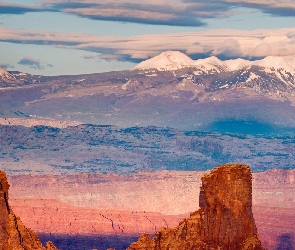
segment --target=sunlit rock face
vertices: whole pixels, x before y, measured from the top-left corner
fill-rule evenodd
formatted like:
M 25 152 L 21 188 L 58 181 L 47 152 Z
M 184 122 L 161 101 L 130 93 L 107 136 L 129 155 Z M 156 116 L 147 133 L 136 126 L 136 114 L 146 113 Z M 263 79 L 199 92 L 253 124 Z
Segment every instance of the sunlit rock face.
M 9 205 L 8 200 L 8 194 L 9 184 L 8 184 L 5 172 L 0 171 L 0 229 L 0 250 L 24 250 L 22 249 L 31 250 L 56 250 L 55 246 L 49 241 L 44 248 L 42 244 L 37 236 L 32 230 L 25 227 L 21 221 L 20 218 L 15 216 Z
M 228 164 L 217 167 L 210 172 L 202 177 L 202 185 L 200 191 L 200 209 L 190 215 L 190 218 L 182 220 L 176 228 L 163 228 L 155 233 L 153 240 L 146 234 L 141 236 L 138 241 L 134 243 L 128 248 L 129 250 L 144 249 L 200 249 L 248 249 L 257 250 L 264 249 L 261 244 L 256 228 L 252 212 L 252 176 L 250 168 L 246 165 L 232 164 Z

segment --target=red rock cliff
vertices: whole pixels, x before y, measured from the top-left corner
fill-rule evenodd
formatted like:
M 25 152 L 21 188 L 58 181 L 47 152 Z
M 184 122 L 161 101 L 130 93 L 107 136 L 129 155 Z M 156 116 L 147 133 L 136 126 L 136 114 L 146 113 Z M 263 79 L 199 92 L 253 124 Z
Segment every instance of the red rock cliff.
M 139 249 L 152 250 L 170 250 L 175 249 L 190 250 L 217 249 L 221 250 L 225 249 L 238 250 L 260 250 L 264 249 L 261 245 L 257 232 L 252 212 L 252 176 L 250 168 L 246 165 L 234 164 L 228 164 L 219 166 L 212 170 L 209 174 L 205 174 L 202 178 L 202 184 L 200 192 L 200 209 L 190 215 L 190 218 L 182 220 L 176 228 L 163 228 L 156 233 L 152 240 L 149 235 L 142 235 L 137 242 L 131 244 L 128 250 L 135 250 Z
M 30 229 L 25 227 L 19 218 L 15 216 L 9 205 L 8 200 L 8 194 L 9 184 L 8 184 L 5 172 L 0 171 L 0 250 L 56 250 L 56 248 L 51 242 L 47 242 L 46 247 L 44 247 L 35 233 Z

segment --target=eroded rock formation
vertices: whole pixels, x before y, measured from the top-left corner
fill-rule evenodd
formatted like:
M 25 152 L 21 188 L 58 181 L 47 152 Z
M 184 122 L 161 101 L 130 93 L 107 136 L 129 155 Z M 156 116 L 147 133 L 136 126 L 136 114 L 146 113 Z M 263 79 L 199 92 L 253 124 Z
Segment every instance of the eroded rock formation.
M 205 174 L 202 178 L 202 184 L 199 197 L 200 209 L 190 215 L 190 218 L 182 220 L 176 228 L 163 228 L 155 233 L 155 236 L 151 239 L 149 235 L 145 234 L 140 237 L 138 241 L 130 245 L 129 250 L 145 249 L 146 250 L 170 250 L 175 249 L 190 250 L 217 249 L 221 250 L 225 249 L 238 250 L 263 250 L 256 228 L 252 212 L 252 176 L 250 168 L 246 165 L 234 164 L 228 164 L 226 165 L 221 165 L 212 170 L 209 174 Z
M 44 247 L 36 234 L 30 229 L 25 227 L 21 221 L 13 212 L 8 202 L 8 194 L 9 184 L 8 184 L 5 172 L 0 171 L 0 250 L 56 250 L 56 247 L 50 242 L 47 243 L 45 247 Z

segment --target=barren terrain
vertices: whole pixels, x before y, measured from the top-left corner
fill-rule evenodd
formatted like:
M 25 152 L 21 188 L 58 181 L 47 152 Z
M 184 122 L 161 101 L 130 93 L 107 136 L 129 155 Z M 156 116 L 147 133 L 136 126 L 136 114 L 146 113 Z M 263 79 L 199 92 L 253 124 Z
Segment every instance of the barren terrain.
M 59 76 L 53 77 L 35 76 L 14 72 L 15 76 L 12 82 L 0 80 L 0 98 L 2 102 L 0 108 L 0 117 L 5 118 L 48 119 L 60 121 L 77 121 L 81 123 L 100 124 L 109 124 L 122 127 L 139 126 L 167 126 L 184 130 L 221 131 L 233 132 L 237 129 L 244 134 L 249 132 L 245 127 L 237 126 L 231 126 L 220 128 L 215 123 L 237 120 L 243 122 L 255 122 L 256 128 L 252 129 L 251 133 L 266 133 L 270 131 L 290 130 L 294 131 L 295 122 L 294 115 L 294 74 L 281 69 L 275 70 L 268 68 L 256 66 L 252 66 L 228 72 L 215 71 L 211 72 L 199 72 L 194 68 L 184 68 L 174 71 L 136 70 L 72 76 Z
M 198 195 L 200 183 L 200 178 L 203 172 L 194 172 L 164 171 L 162 172 L 149 172 L 126 175 L 106 174 L 87 174 L 59 176 L 32 176 L 28 175 L 10 176 L 11 189 L 10 196 L 11 205 L 17 215 L 21 217 L 26 226 L 30 227 L 45 239 L 51 234 L 54 240 L 61 243 L 62 249 L 76 249 L 67 247 L 68 242 L 73 242 L 77 245 L 84 241 L 93 245 L 105 244 L 110 248 L 112 241 L 119 250 L 118 245 L 125 246 L 143 232 L 152 234 L 161 227 L 172 227 L 178 224 L 180 220 L 199 208 L 198 201 Z M 287 241 L 294 247 L 295 223 L 295 170 L 288 171 L 275 169 L 265 172 L 253 174 L 253 213 L 263 245 L 271 249 L 277 249 L 282 240 Z M 80 236 L 74 240 L 73 235 Z
M 0 137 L 1 141 L 0 150 L 0 167 L 8 174 L 41 174 L 58 175 L 84 173 L 108 173 L 127 174 L 144 171 L 177 170 L 209 170 L 221 163 L 238 162 L 250 165 L 253 171 L 263 171 L 274 168 L 291 169 L 295 167 L 295 151 L 294 134 L 246 135 L 214 133 L 193 131 L 182 131 L 171 128 L 149 127 L 140 127 L 122 128 L 114 126 L 82 124 L 74 127 L 58 128 L 46 126 L 37 126 L 27 127 L 11 125 L 0 125 Z

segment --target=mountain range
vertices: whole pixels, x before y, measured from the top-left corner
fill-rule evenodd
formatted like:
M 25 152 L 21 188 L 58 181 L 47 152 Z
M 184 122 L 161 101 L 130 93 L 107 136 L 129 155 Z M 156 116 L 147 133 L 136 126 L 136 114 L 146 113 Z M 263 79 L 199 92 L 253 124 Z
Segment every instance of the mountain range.
M 265 133 L 283 131 L 294 131 L 295 125 L 294 108 L 295 102 L 295 57 L 267 57 L 261 60 L 251 61 L 240 59 L 222 61 L 214 56 L 205 59 L 193 60 L 181 52 L 175 51 L 168 51 L 138 64 L 133 70 L 70 76 L 36 76 L 14 71 L 8 72 L 1 69 L 0 84 L 0 98 L 2 102 L 0 108 L 0 117 L 5 118 L 25 118 L 37 120 L 48 119 L 62 121 L 75 121 L 79 123 L 104 124 L 116 125 L 121 127 L 136 126 L 165 126 L 189 130 L 200 130 L 214 132 Z
M 295 56 L 287 56 L 283 57 L 275 56 L 268 56 L 263 59 L 259 60 L 251 61 L 239 58 L 237 59 L 227 60 L 223 61 L 214 56 L 209 57 L 204 59 L 194 60 L 182 53 L 178 51 L 166 51 L 152 58 L 142 62 L 137 65 L 134 69 L 156 69 L 159 71 L 166 71 L 177 70 L 182 68 L 191 67 L 196 68 L 196 73 L 203 74 L 210 74 L 233 71 L 237 70 L 246 69 L 253 66 L 257 66 L 262 67 L 266 69 L 270 69 L 274 73 L 280 78 L 279 74 L 276 74 L 278 72 L 294 74 L 295 70 Z
M 205 171 L 220 163 L 237 162 L 251 165 L 254 171 L 254 212 L 258 222 L 258 230 L 264 244 L 278 250 L 281 244 L 290 243 L 288 249 L 294 245 L 294 212 L 294 184 L 295 140 L 294 57 L 269 57 L 254 61 L 239 59 L 223 61 L 215 57 L 193 60 L 180 52 L 168 51 L 137 65 L 133 70 L 83 75 L 59 76 L 42 76 L 0 69 L 0 136 L 1 140 L 0 167 L 10 175 L 12 185 L 13 209 L 39 234 L 42 241 L 52 240 L 62 249 L 81 249 L 81 244 L 101 249 L 96 237 L 101 237 L 99 241 L 121 242 L 116 249 L 126 249 L 126 242 L 131 242 L 131 233 L 148 231 L 156 236 L 155 241 L 161 233 L 158 228 L 169 224 L 168 234 L 187 231 L 179 230 L 185 223 L 171 230 L 177 223 L 176 218 L 186 218 L 185 213 L 196 208 L 199 201 L 195 192 L 200 186 L 200 170 Z M 223 211 L 227 212 L 222 204 L 208 214 Z M 245 184 L 237 182 L 232 189 L 236 191 Z M 184 221 L 195 222 L 194 217 Z M 203 216 L 203 211 L 194 215 Z

